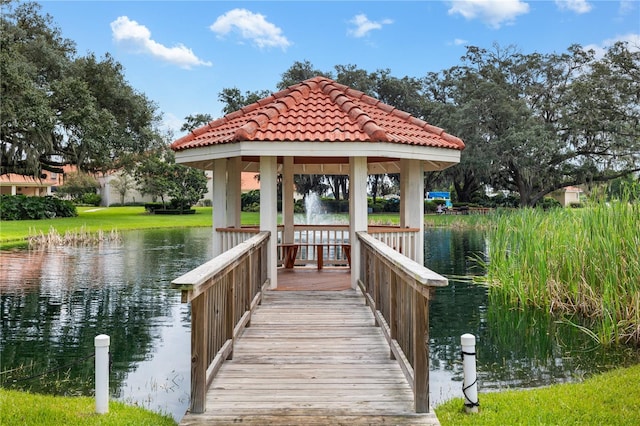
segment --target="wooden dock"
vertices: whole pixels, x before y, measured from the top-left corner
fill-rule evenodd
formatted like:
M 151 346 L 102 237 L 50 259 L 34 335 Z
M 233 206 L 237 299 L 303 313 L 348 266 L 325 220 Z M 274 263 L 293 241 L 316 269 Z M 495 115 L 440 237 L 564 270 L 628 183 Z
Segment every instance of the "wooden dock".
M 222 425 L 226 424 L 273 425 L 440 425 L 434 413 L 415 413 L 413 392 L 397 361 L 390 359 L 389 346 L 359 291 L 350 289 L 348 272 L 330 271 L 298 271 L 279 274 L 279 289 L 288 291 L 267 291 L 261 306 L 252 315 L 251 324 L 235 343 L 233 357 L 223 364 L 207 392 L 205 413 L 199 414 L 186 413 L 180 425 Z

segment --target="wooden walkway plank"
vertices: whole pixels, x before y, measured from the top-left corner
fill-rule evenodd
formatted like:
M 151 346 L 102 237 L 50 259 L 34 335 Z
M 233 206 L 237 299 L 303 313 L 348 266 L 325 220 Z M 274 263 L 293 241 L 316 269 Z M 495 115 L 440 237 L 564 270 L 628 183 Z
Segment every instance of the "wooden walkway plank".
M 180 425 L 220 425 L 241 423 L 251 425 L 373 425 L 381 424 L 404 425 L 440 425 L 434 412 L 421 414 L 415 413 L 412 390 L 396 361 L 389 359 L 389 348 L 379 328 L 375 327 L 373 318 L 361 294 L 351 289 L 339 291 L 270 291 L 266 293 L 262 304 L 251 317 L 251 325 L 235 343 L 233 359 L 225 362 L 207 392 L 206 411 L 201 414 L 186 413 Z M 332 281 L 330 288 L 338 286 Z

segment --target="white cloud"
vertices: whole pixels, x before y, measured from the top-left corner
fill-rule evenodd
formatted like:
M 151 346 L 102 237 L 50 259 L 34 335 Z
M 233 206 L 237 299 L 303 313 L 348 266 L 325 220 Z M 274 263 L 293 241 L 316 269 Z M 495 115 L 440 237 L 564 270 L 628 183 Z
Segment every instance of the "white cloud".
M 455 40 L 454 38 L 453 44 L 457 46 L 464 45 L 468 43 L 468 40 L 456 38 Z
M 479 19 L 492 27 L 497 29 L 504 23 L 512 23 L 518 15 L 524 14 L 529 12 L 529 4 L 520 0 L 457 0 L 450 1 L 451 7 L 448 11 L 449 15 L 459 14 L 468 20 Z
M 251 40 L 256 45 L 261 48 L 268 47 L 280 47 L 284 50 L 292 44 L 282 33 L 282 30 L 278 27 L 266 20 L 264 15 L 258 13 L 254 13 L 245 9 L 234 9 L 218 17 L 214 23 L 210 26 L 210 30 L 222 37 L 235 29 L 243 39 Z
M 371 30 L 381 29 L 383 25 L 388 25 L 393 23 L 393 21 L 389 19 L 384 19 L 381 21 L 371 21 L 367 18 L 365 14 L 358 14 L 348 22 L 356 26 L 353 29 L 349 29 L 347 33 L 352 36 L 358 38 L 365 37 Z
M 637 1 L 638 0 L 621 0 L 620 2 L 619 13 L 623 15 L 627 15 L 626 14 L 631 12 L 635 9 Z
M 144 26 L 130 19 L 126 16 L 121 16 L 111 23 L 112 34 L 115 42 L 128 45 L 141 53 L 149 54 L 161 60 L 177 65 L 182 68 L 189 69 L 193 66 L 211 66 L 211 63 L 201 60 L 194 54 L 192 50 L 181 44 L 171 47 L 167 47 L 155 41 L 151 37 L 151 32 Z
M 580 14 L 588 13 L 592 8 L 591 4 L 585 0 L 555 0 L 556 5 L 562 10 L 568 10 Z
M 627 48 L 632 52 L 640 52 L 640 34 L 634 33 L 631 33 L 624 35 L 602 41 L 600 44 L 592 44 L 584 46 L 584 50 L 594 50 L 597 58 L 602 58 L 606 52 L 608 48 L 617 42 L 621 41 L 627 43 Z

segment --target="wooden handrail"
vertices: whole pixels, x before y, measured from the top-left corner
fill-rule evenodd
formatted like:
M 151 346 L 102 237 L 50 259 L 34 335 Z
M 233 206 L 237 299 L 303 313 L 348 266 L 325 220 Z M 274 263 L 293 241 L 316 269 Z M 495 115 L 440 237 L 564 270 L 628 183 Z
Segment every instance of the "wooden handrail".
M 433 288 L 448 286 L 448 279 L 426 268 L 364 232 L 358 232 L 357 237 L 361 244 L 360 257 L 360 274 L 358 283 L 376 319 L 376 324 L 380 326 L 390 347 L 390 358 L 398 360 L 405 376 L 413 388 L 415 410 L 419 413 L 429 412 L 429 357 L 428 340 L 429 301 L 433 296 Z
M 233 356 L 234 341 L 246 326 L 249 326 L 252 312 L 261 301 L 263 292 L 269 285 L 267 274 L 267 246 L 270 236 L 269 232 L 261 232 L 221 254 L 208 262 L 186 273 L 172 282 L 172 287 L 182 291 L 182 303 L 191 302 L 191 391 L 190 412 L 201 413 L 206 410 L 206 393 L 209 386 L 223 362 Z

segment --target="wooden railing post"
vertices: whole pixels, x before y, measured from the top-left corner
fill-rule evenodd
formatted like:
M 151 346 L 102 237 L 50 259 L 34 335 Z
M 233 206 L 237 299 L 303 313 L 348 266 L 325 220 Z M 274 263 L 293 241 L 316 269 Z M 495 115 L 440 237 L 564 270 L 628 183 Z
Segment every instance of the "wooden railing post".
M 429 412 L 429 381 L 428 358 L 429 352 L 427 336 L 428 336 L 428 306 L 429 300 L 420 293 L 414 290 L 413 295 L 413 305 L 412 314 L 413 330 L 414 390 L 414 397 L 415 409 L 417 413 L 424 413 Z
M 206 372 L 208 359 L 207 352 L 207 340 L 209 324 L 204 294 L 199 297 L 196 297 L 191 303 L 191 392 L 190 411 L 193 413 L 203 413 L 205 410 L 205 406 L 207 386 L 206 379 Z
M 397 295 L 398 287 L 397 282 L 397 278 L 394 274 L 390 279 L 389 293 L 389 320 L 390 336 L 392 340 L 397 340 L 398 330 L 398 299 Z M 394 352 L 390 349 L 390 359 L 396 359 Z
M 225 340 L 234 340 L 234 329 L 236 321 L 236 304 L 234 299 L 237 276 L 237 269 L 233 269 L 230 273 L 230 277 L 227 290 L 226 311 L 226 316 L 224 319 L 224 326 Z M 226 359 L 232 360 L 233 356 L 233 345 L 232 343 L 230 352 Z

